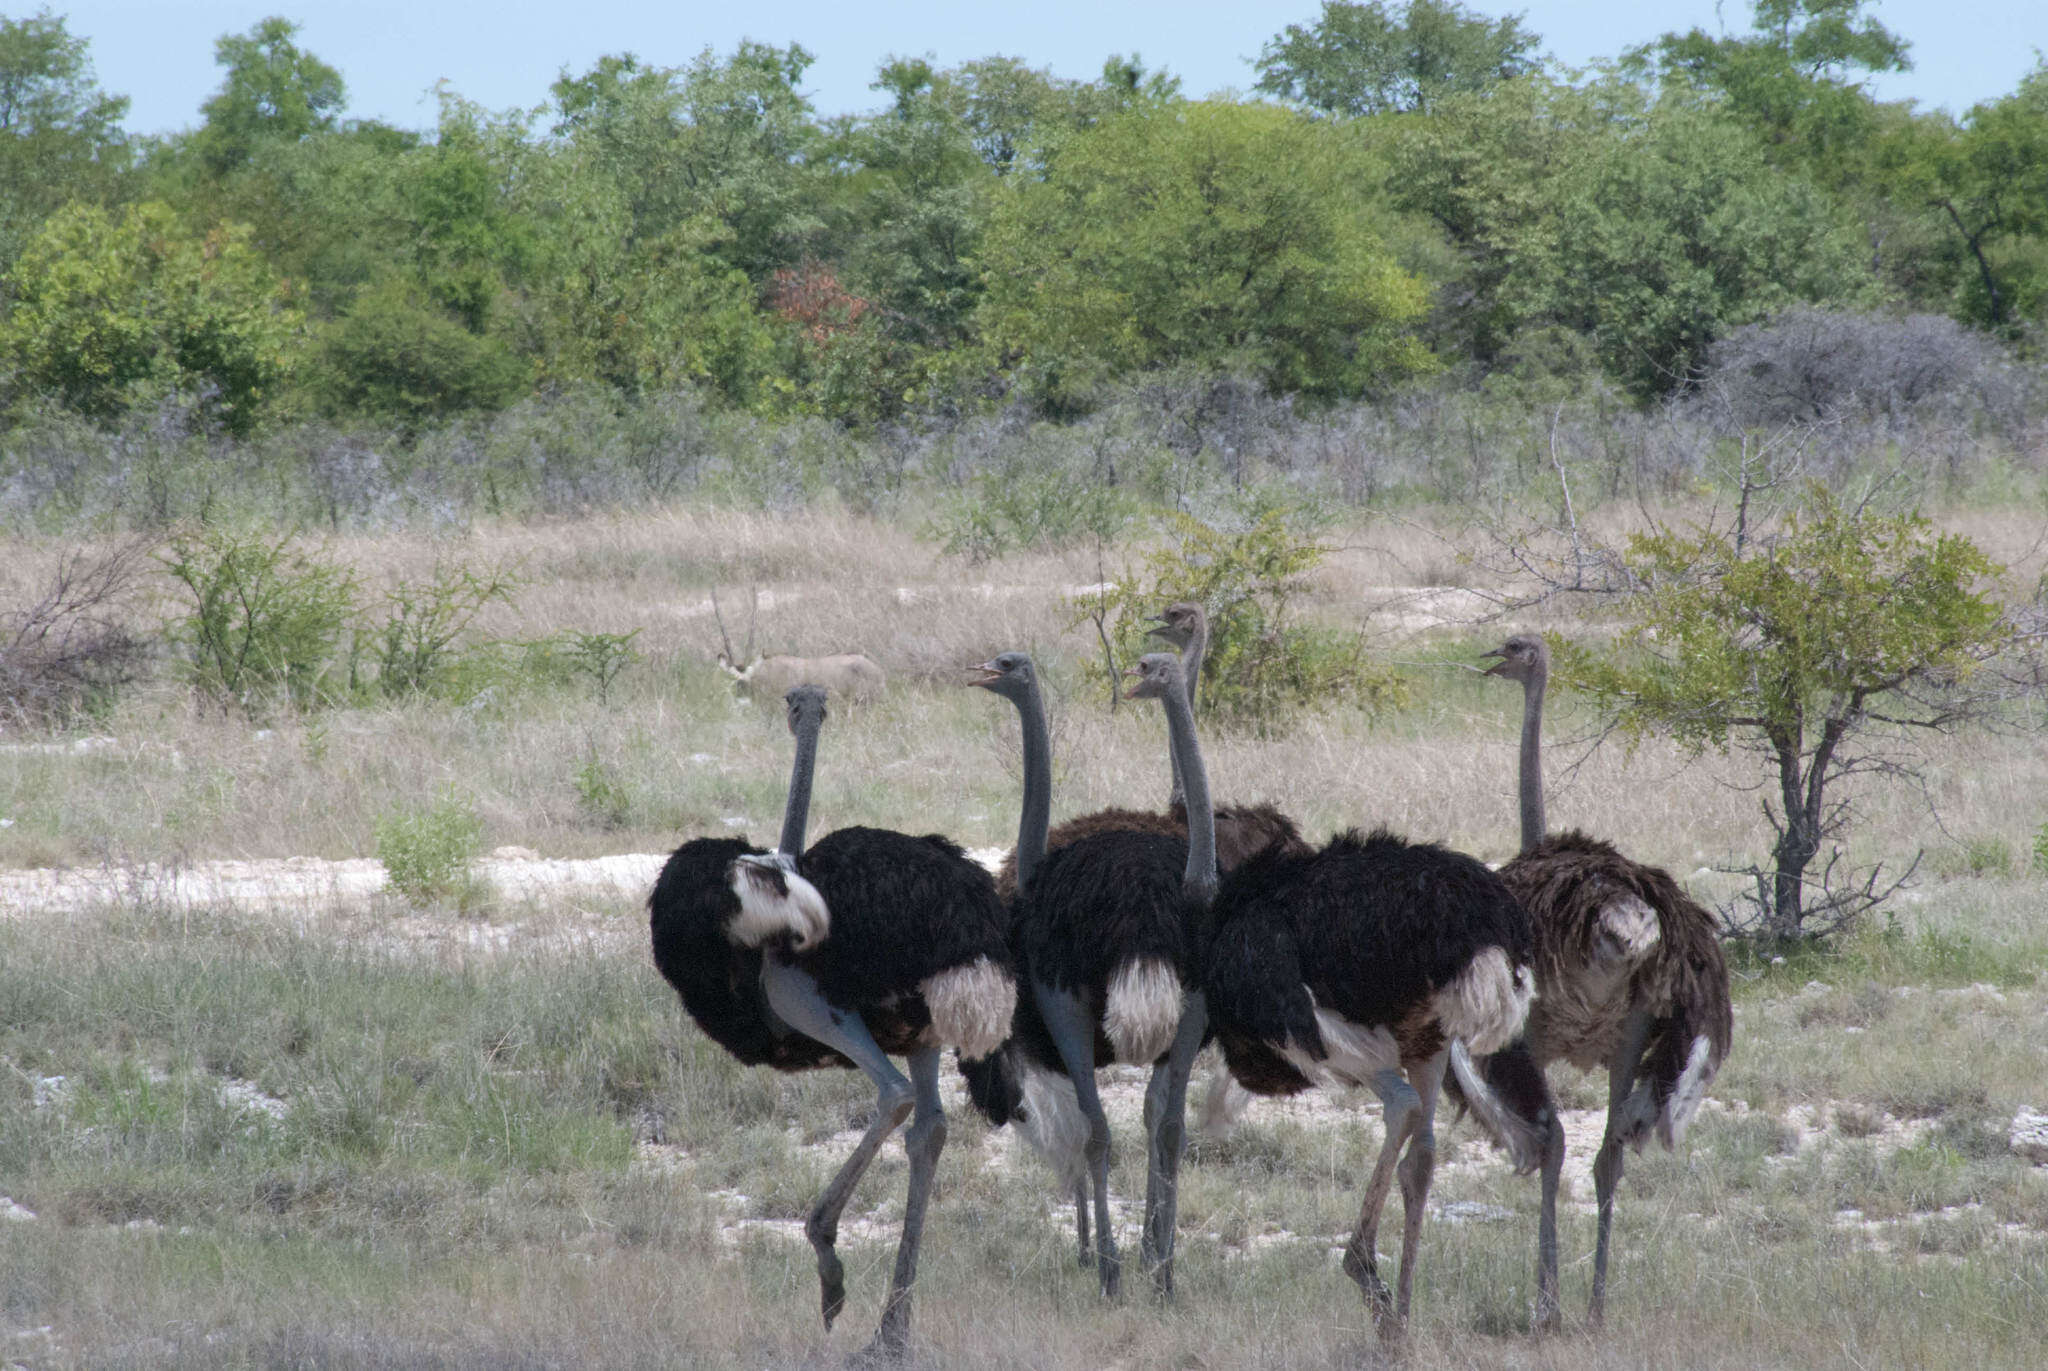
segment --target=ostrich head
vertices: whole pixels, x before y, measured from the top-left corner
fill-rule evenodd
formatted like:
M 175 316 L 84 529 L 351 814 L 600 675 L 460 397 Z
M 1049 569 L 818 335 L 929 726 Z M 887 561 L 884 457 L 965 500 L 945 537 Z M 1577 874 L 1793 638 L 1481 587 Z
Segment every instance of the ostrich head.
M 1155 619 L 1156 626 L 1147 630 L 1147 636 L 1157 637 L 1177 648 L 1185 648 L 1206 625 L 1204 608 L 1194 601 L 1182 601 L 1168 605 Z
M 1180 660 L 1175 654 L 1153 653 L 1141 657 L 1137 663 L 1124 674 L 1135 679 L 1124 695 L 1128 699 L 1146 699 L 1163 698 L 1170 692 L 1178 693 L 1183 691 L 1183 674 Z
M 1035 669 L 1031 658 L 1023 652 L 1010 651 L 969 669 L 980 674 L 968 684 L 989 690 L 1019 704 L 1035 685 Z
M 1487 669 L 1484 674 L 1524 682 L 1547 677 L 1549 662 L 1548 648 L 1542 637 L 1534 634 L 1518 634 L 1510 638 L 1499 648 L 1483 655 L 1500 660 Z
M 813 684 L 800 684 L 790 688 L 785 695 L 786 716 L 791 733 L 800 737 L 806 724 L 822 725 L 828 715 L 826 688 Z

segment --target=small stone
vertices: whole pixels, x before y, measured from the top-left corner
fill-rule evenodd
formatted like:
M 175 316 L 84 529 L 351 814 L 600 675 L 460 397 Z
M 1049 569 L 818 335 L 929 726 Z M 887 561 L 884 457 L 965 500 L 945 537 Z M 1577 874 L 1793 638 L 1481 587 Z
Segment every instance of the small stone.
M 2023 1106 L 2016 1114 L 2010 1126 L 2008 1140 L 2010 1149 L 2016 1154 L 2040 1165 L 2048 1165 L 2048 1113 Z
M 34 1220 L 37 1216 L 35 1212 L 19 1204 L 8 1196 L 0 1195 L 0 1220 L 23 1222 Z

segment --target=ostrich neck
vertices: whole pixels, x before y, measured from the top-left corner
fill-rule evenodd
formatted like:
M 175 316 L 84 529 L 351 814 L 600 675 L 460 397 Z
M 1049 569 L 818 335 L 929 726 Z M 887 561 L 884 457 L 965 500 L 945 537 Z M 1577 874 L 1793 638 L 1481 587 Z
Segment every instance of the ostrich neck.
M 1188 642 L 1182 650 L 1182 662 L 1185 685 L 1185 695 L 1191 716 L 1196 707 L 1200 672 L 1205 658 L 1208 632 L 1205 620 L 1198 620 Z M 1178 753 L 1170 753 L 1172 780 L 1169 807 L 1186 803 Z
M 1016 853 L 1017 889 L 1024 890 L 1045 855 L 1049 822 L 1051 759 L 1049 736 L 1041 695 L 1034 680 L 1016 703 L 1022 727 L 1024 781 Z
M 802 855 L 809 811 L 816 750 L 821 721 L 811 720 L 801 725 L 796 734 L 796 752 L 787 796 L 782 828 L 777 850 L 793 858 Z
M 1541 742 L 1543 701 L 1548 675 L 1540 666 L 1525 683 L 1525 706 L 1520 748 L 1519 779 L 1522 849 L 1525 853 L 1540 844 L 1546 835 L 1541 768 Z
M 1184 693 L 1170 692 L 1161 697 L 1166 713 L 1171 747 L 1185 791 L 1188 829 L 1188 853 L 1185 882 L 1188 893 L 1206 908 L 1216 894 L 1218 882 L 1216 858 L 1214 817 L 1205 765 L 1196 738 L 1192 712 Z

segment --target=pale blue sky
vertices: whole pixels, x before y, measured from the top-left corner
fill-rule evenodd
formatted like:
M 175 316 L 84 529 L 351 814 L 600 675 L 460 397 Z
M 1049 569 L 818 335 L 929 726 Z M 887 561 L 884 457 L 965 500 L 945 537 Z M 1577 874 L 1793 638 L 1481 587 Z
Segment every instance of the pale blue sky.
M 678 0 L 437 0 L 341 2 L 334 0 L 50 0 L 74 34 L 89 38 L 101 86 L 133 98 L 129 128 L 147 134 L 196 124 L 200 104 L 218 85 L 212 42 L 276 12 L 302 23 L 301 44 L 341 70 L 350 91 L 349 114 L 416 128 L 433 124 L 432 86 L 440 79 L 492 110 L 541 103 L 562 67 L 581 72 L 602 54 L 629 50 L 656 64 L 679 65 L 707 45 L 724 52 L 743 36 L 777 43 L 800 42 L 818 58 L 805 83 L 821 114 L 870 109 L 881 103 L 867 86 L 886 55 L 934 53 L 942 65 L 1000 52 L 1075 78 L 1094 75 L 1108 53 L 1134 51 L 1180 75 L 1190 95 L 1251 86 L 1250 58 L 1285 24 L 1313 19 L 1319 3 L 1229 4 L 1203 0 L 1144 0 L 1128 3 L 1035 0 L 1021 4 L 933 3 L 866 4 L 796 0 L 714 5 Z M 1874 13 L 1911 43 L 1916 71 L 1879 82 L 1879 95 L 1963 112 L 1973 103 L 2010 92 L 2048 46 L 2048 6 L 2037 0 L 1887 0 Z M 1717 7 L 1711 0 L 1534 0 L 1521 6 L 1482 0 L 1467 6 L 1490 15 L 1520 11 L 1551 54 L 1572 65 L 1615 53 L 1667 31 L 1694 27 L 1748 29 L 1748 0 Z M 9 0 L 2 12 L 17 19 L 39 8 Z

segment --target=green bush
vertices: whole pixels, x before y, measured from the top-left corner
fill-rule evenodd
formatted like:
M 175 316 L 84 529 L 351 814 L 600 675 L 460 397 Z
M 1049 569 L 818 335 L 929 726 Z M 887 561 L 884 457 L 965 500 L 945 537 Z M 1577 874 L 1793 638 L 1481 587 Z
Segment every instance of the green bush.
M 375 855 L 386 869 L 389 887 L 416 905 L 467 894 L 475 887 L 469 864 L 480 852 L 483 829 L 471 802 L 451 789 L 426 807 L 403 807 L 381 816 L 375 827 Z
M 1109 691 L 1118 672 L 1159 643 L 1145 636 L 1152 616 L 1169 603 L 1188 599 L 1204 605 L 1211 635 L 1201 683 L 1202 709 L 1263 732 L 1285 713 L 1303 705 L 1348 699 L 1376 709 L 1398 706 L 1406 697 L 1401 680 L 1367 661 L 1362 640 L 1352 632 L 1301 625 L 1293 619 L 1294 600 L 1306 586 L 1304 578 L 1330 550 L 1293 524 L 1285 511 L 1268 510 L 1243 532 L 1231 533 L 1185 515 L 1175 516 L 1173 542 L 1147 556 L 1142 568 L 1127 567 L 1110 587 L 1071 600 L 1073 626 L 1092 622 L 1103 654 L 1090 670 Z
M 631 808 L 630 797 L 615 768 L 599 758 L 594 749 L 589 752 L 575 774 L 574 781 L 579 800 L 586 813 L 605 829 L 617 829 L 626 826 Z
M 375 642 L 379 689 L 389 697 L 436 691 L 447 681 L 455 653 L 455 642 L 483 608 L 494 599 L 509 602 L 518 580 L 502 568 L 479 573 L 466 567 L 441 565 L 425 582 L 402 582 L 385 595 L 390 612 L 377 631 Z
M 589 680 L 596 685 L 601 704 L 608 704 L 609 689 L 620 673 L 639 658 L 631 643 L 641 630 L 635 629 L 625 634 L 566 630 L 555 636 L 560 652 L 572 674 Z
M 421 302 L 403 284 L 393 283 L 367 292 L 324 336 L 311 383 L 318 401 L 336 415 L 366 414 L 411 427 L 469 410 L 495 410 L 510 402 L 526 387 L 526 368 L 500 340 L 474 334 L 430 304 Z
M 343 634 L 355 613 L 357 584 L 353 572 L 300 549 L 290 533 L 276 538 L 212 529 L 176 536 L 159 560 L 192 597 L 186 618 L 169 626 L 173 637 L 188 647 L 191 681 L 202 699 L 225 710 L 234 705 L 252 713 L 277 695 L 300 709 L 320 703 L 341 689 L 333 674 Z

